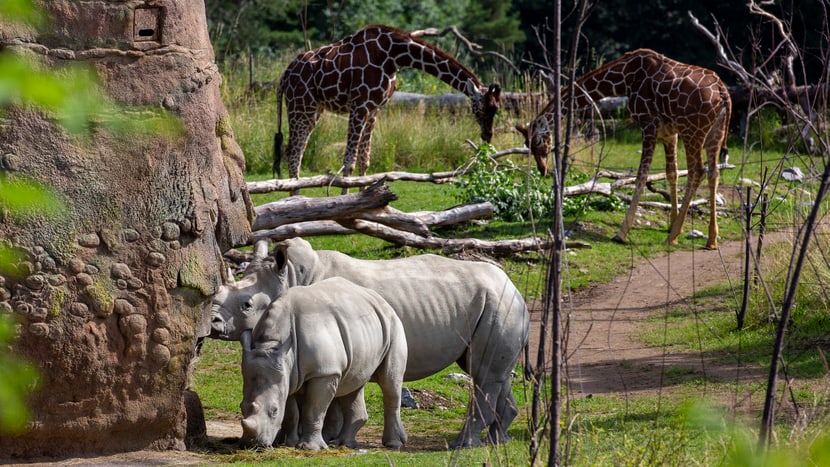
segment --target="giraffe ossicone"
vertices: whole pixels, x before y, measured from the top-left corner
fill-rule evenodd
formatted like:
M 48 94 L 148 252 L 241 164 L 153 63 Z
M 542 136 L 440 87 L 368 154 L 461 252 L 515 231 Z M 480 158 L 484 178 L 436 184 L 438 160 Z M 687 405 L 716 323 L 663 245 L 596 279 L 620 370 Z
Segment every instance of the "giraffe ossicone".
M 575 83 L 574 108 L 585 107 L 604 97 L 628 97 L 628 109 L 633 120 L 640 126 L 643 135 L 642 153 L 631 203 L 615 241 L 623 242 L 632 226 L 641 194 L 646 183 L 657 140 L 662 140 L 666 156 L 666 174 L 670 186 L 671 204 L 669 243 L 676 243 L 691 202 L 704 174 L 702 151 L 706 150 L 707 156 L 710 218 L 707 245 L 707 249 L 717 249 L 718 234 L 716 200 L 719 178 L 718 162 L 722 151 L 726 151 L 726 140 L 731 112 L 731 100 L 726 86 L 715 72 L 704 68 L 675 61 L 649 49 L 636 49 L 578 78 Z M 547 158 L 551 148 L 551 129 L 554 123 L 555 97 L 529 125 L 516 127 L 524 136 L 541 174 L 547 175 Z M 677 191 L 677 136 L 684 142 L 688 173 L 688 180 L 682 203 L 678 210 Z M 566 88 L 559 98 L 564 103 L 572 98 Z
M 360 175 L 365 175 L 369 167 L 372 133 L 378 113 L 396 90 L 396 73 L 403 68 L 413 68 L 429 73 L 469 97 L 473 114 L 481 129 L 481 138 L 488 143 L 492 138 L 494 117 L 500 106 L 501 88 L 497 83 L 486 86 L 465 66 L 437 47 L 407 33 L 384 25 L 368 25 L 354 34 L 328 45 L 301 54 L 290 63 L 281 78 L 277 94 L 278 126 L 274 144 L 274 170 L 278 171 L 282 155 L 282 102 L 285 97 L 289 131 L 286 150 L 290 178 L 299 178 L 300 164 L 310 135 L 324 110 L 349 114 L 348 137 L 341 173 L 345 176 L 350 175 L 356 164 Z

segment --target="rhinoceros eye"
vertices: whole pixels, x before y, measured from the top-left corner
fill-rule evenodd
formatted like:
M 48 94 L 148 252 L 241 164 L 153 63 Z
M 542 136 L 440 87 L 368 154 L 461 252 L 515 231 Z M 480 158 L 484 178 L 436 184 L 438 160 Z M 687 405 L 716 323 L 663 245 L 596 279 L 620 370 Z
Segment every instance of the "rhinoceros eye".
M 270 418 L 276 418 L 278 414 L 278 409 L 276 408 L 272 408 L 269 412 L 268 414 Z

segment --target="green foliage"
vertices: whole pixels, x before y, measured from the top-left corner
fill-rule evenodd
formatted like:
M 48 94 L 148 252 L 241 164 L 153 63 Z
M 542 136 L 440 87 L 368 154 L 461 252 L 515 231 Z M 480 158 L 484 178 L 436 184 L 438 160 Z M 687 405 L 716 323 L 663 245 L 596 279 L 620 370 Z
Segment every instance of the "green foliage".
M 238 56 L 250 51 L 259 54 L 272 54 L 277 50 L 288 47 L 292 48 L 301 47 L 304 43 L 304 36 L 301 26 L 301 19 L 306 7 L 306 2 L 299 0 L 206 0 L 205 5 L 209 32 L 215 52 L 221 60 Z M 308 35 L 315 36 L 315 30 L 311 29 Z M 314 10 L 323 10 L 321 7 Z
M 462 203 L 487 201 L 494 205 L 494 217 L 504 221 L 522 221 L 547 218 L 552 211 L 554 199 L 548 184 L 534 172 L 521 171 L 509 160 L 501 164 L 492 157 L 497 152 L 491 144 L 483 143 L 478 150 L 470 170 L 459 183 L 458 198 Z
M 472 166 L 459 185 L 458 199 L 464 202 L 489 201 L 494 207 L 494 217 L 507 222 L 525 222 L 533 219 L 538 220 L 549 219 L 553 214 L 554 195 L 549 182 L 534 171 L 520 170 L 510 159 L 501 164 L 492 157 L 496 151 L 492 145 L 482 144 L 479 148 Z M 570 218 L 580 216 L 589 211 L 599 211 L 608 212 L 625 210 L 626 206 L 619 198 L 613 195 L 606 197 L 581 195 L 563 198 L 563 215 Z M 568 183 L 580 183 L 588 180 L 588 175 L 580 173 L 567 176 Z
M 273 55 L 277 50 L 304 46 L 306 38 L 312 47 L 332 42 L 353 33 L 368 24 L 381 23 L 405 30 L 413 30 L 431 27 L 440 29 L 452 25 L 456 26 L 472 40 L 488 47 L 509 50 L 516 44 L 525 40 L 525 34 L 520 30 L 518 18 L 510 0 L 465 0 L 450 2 L 440 2 L 436 0 L 422 0 L 410 2 L 399 2 L 392 0 L 382 0 L 371 2 L 352 0 L 322 4 L 310 4 L 296 0 L 269 1 L 265 0 L 205 0 L 210 32 L 217 55 L 222 59 L 237 56 L 247 51 Z M 444 49 L 454 47 L 458 44 L 453 37 L 433 38 Z
M 15 331 L 14 322 L 10 315 L 0 314 L 0 433 L 5 432 L 12 433 L 22 431 L 26 426 L 30 414 L 25 403 L 26 396 L 34 387 L 37 381 L 37 373 L 32 365 L 16 356 L 6 350 L 14 339 Z
M 42 12 L 34 7 L 32 0 L 5 0 L 0 3 L 0 18 L 15 22 L 37 27 L 43 25 L 46 19 Z
M 177 137 L 184 133 L 179 121 L 168 114 L 147 109 L 154 118 L 139 118 L 119 107 L 103 94 L 97 74 L 91 67 L 75 65 L 67 66 L 57 69 L 45 69 L 27 56 L 0 52 L 0 110 L 15 105 L 32 105 L 49 113 L 64 128 L 74 134 L 83 135 L 93 128 L 98 127 L 108 128 L 117 134 L 128 135 L 152 134 L 158 136 Z
M 11 180 L 4 173 L 0 172 L 0 212 L 4 212 L 9 220 L 20 220 L 35 216 L 58 216 L 63 211 L 64 205 L 61 199 L 49 190 L 36 182 L 19 176 Z M 8 244 L 0 243 L 0 274 L 12 276 L 16 275 L 15 268 L 11 266 L 19 261 L 19 252 Z
M 524 42 L 527 38 L 526 33 L 522 30 L 518 14 L 511 2 L 500 0 L 480 0 L 471 3 L 463 22 L 459 22 L 463 27 L 463 31 L 467 32 L 470 39 L 488 49 L 512 50 L 516 45 Z
M 0 172 L 0 209 L 5 209 L 12 216 L 23 216 L 39 214 L 44 215 L 57 215 L 62 207 L 60 200 L 52 193 L 36 182 L 20 178 L 10 179 Z

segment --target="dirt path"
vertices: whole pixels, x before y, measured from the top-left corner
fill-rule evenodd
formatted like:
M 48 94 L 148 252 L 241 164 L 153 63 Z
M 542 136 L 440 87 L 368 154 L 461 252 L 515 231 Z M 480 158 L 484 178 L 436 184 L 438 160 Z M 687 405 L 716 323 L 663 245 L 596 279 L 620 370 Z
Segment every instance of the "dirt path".
M 629 393 L 655 392 L 666 388 L 665 368 L 676 368 L 689 377 L 704 376 L 708 378 L 724 380 L 735 377 L 738 370 L 734 365 L 713 362 L 696 352 L 671 352 L 660 346 L 652 347 L 644 346 L 638 337 L 645 327 L 646 321 L 657 313 L 694 311 L 689 298 L 696 292 L 709 287 L 730 282 L 739 291 L 742 283 L 743 255 L 744 244 L 740 242 L 723 242 L 718 251 L 697 250 L 693 251 L 677 251 L 652 259 L 635 259 L 629 274 L 615 278 L 612 282 L 580 291 L 565 299 L 566 309 L 570 310 L 568 340 L 566 347 L 568 381 L 570 390 L 580 394 Z M 541 313 L 536 305 L 532 311 L 531 362 L 535 361 Z M 741 368 L 744 377 L 757 377 L 759 372 Z

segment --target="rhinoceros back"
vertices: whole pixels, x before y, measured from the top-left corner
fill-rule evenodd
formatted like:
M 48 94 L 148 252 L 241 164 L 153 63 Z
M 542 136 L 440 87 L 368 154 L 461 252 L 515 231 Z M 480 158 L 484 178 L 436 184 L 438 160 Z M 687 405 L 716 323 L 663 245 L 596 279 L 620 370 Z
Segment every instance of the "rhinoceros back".
M 506 274 L 499 268 L 488 263 L 461 261 L 430 254 L 390 260 L 359 260 L 335 251 L 318 251 L 320 261 L 315 276 L 320 278 L 338 276 L 377 292 L 392 306 L 403 324 L 409 350 L 405 380 L 412 380 L 431 375 L 463 357 L 476 335 L 487 334 L 488 343 L 492 348 L 517 354 L 527 339 L 529 321 L 525 302 Z M 515 360 L 514 355 L 502 355 L 506 358 Z

